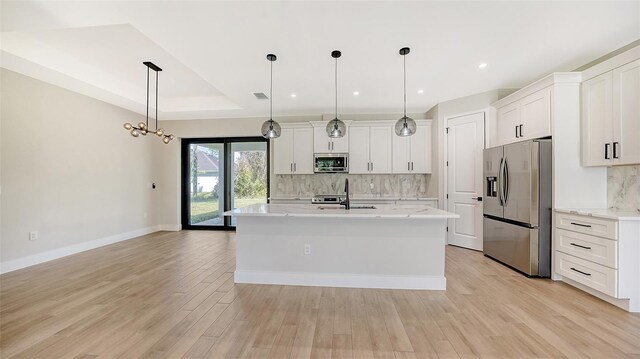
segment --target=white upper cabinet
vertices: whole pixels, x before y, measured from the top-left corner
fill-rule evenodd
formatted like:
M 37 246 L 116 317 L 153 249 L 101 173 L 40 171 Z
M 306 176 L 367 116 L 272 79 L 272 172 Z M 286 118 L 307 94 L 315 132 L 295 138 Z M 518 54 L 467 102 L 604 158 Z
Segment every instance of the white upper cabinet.
M 532 94 L 521 100 L 521 120 L 518 129 L 519 140 L 525 140 L 551 136 L 551 86 Z
M 350 130 L 347 126 L 347 132 L 345 136 L 341 138 L 329 138 L 326 131 L 327 122 L 321 122 L 319 123 L 312 123 L 313 127 L 313 138 L 314 146 L 313 148 L 315 153 L 349 153 L 349 140 Z
M 387 173 L 391 173 L 392 151 L 392 134 L 393 128 L 390 126 L 350 126 L 349 147 L 349 173 L 356 174 Z
M 281 136 L 273 140 L 273 144 L 274 174 L 313 174 L 313 130 L 310 126 L 306 127 L 296 127 L 288 128 L 283 125 Z
M 612 145 L 613 149 L 614 164 L 636 164 L 640 163 L 640 60 L 635 61 L 613 70 L 613 141 Z
M 640 60 L 636 60 L 592 78 L 582 83 L 582 161 L 584 166 L 600 166 L 634 164 L 640 163 Z
M 425 174 L 431 173 L 431 125 L 429 121 L 427 124 L 417 124 L 416 133 L 411 136 L 406 137 L 394 136 L 392 141 L 393 145 L 392 149 L 393 159 L 393 173 L 404 174 L 402 173 Z
M 551 86 L 533 93 L 521 99 L 497 108 L 497 121 L 498 143 L 500 145 L 531 139 L 546 137 L 551 135 Z
M 582 161 L 584 166 L 600 166 L 612 164 L 612 133 L 613 129 L 612 120 L 613 113 L 612 100 L 612 73 L 608 72 L 582 83 L 581 87 L 582 107 Z

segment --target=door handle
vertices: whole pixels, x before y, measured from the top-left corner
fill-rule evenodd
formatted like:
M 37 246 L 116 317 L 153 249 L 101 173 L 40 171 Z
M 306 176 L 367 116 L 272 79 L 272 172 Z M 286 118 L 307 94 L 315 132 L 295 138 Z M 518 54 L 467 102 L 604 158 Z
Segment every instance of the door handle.
M 520 137 L 523 137 L 523 124 L 520 124 L 519 126 L 520 132 L 519 130 Z
M 610 159 L 608 152 L 609 146 L 611 144 L 607 143 L 605 145 L 605 159 Z
M 519 137 L 518 134 L 518 126 L 515 126 L 515 137 L 518 138 Z
M 617 153 L 617 149 L 619 142 L 613 142 L 613 157 L 614 159 L 618 159 L 619 158 Z
M 294 172 L 297 172 L 297 163 L 292 164 L 294 165 Z
M 410 162 L 407 162 L 407 170 L 410 171 Z
M 471 198 L 478 201 L 482 201 L 482 197 L 473 197 L 475 198 Z
M 374 168 L 374 164 L 372 161 L 371 163 L 371 170 L 372 172 Z
M 290 163 L 290 172 L 293 172 L 293 163 Z
M 328 151 L 332 150 L 331 149 L 331 143 L 332 142 L 328 141 Z
M 414 168 L 414 164 L 415 163 L 411 162 L 411 169 L 413 172 Z
M 497 179 L 498 188 L 497 192 L 500 205 L 502 206 L 504 205 L 503 194 L 503 188 L 502 190 L 503 184 L 503 169 L 502 169 L 504 161 L 501 157 L 500 161 Z

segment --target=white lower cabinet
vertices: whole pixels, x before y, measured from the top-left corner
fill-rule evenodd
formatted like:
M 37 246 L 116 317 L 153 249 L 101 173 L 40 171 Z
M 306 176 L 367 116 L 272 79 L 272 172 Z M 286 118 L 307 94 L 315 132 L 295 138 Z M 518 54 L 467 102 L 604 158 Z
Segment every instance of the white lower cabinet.
M 615 219 L 595 217 L 589 214 L 566 213 L 557 211 L 555 215 L 554 244 L 554 272 L 570 284 L 577 283 L 592 294 L 632 312 L 640 312 L 640 218 L 624 219 Z

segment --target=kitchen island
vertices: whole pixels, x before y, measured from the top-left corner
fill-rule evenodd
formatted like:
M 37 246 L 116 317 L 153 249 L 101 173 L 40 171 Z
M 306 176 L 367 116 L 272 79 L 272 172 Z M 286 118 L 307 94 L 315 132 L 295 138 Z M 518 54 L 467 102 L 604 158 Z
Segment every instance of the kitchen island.
M 257 204 L 229 211 L 224 215 L 236 217 L 236 260 L 235 283 L 244 283 L 371 288 L 446 290 L 446 279 L 444 275 L 446 222 L 451 218 L 458 218 L 458 215 L 427 206 L 377 206 L 373 208 L 356 208 L 346 210 L 338 206 L 327 206 L 295 204 Z

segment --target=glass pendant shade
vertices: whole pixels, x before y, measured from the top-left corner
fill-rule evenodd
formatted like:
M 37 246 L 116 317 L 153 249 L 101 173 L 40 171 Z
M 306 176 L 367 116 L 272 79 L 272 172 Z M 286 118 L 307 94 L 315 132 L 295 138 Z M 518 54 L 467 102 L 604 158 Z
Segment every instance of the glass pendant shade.
M 272 116 L 273 110 L 272 102 L 273 96 L 273 62 L 277 59 L 276 55 L 272 54 L 268 54 L 266 57 L 270 63 L 270 91 L 269 95 L 270 107 L 269 115 L 270 119 L 266 121 L 262 124 L 261 131 L 262 136 L 267 139 L 274 139 L 280 137 L 281 133 L 281 126 L 277 122 L 273 120 Z
M 271 119 L 264 122 L 261 129 L 261 133 L 264 138 L 270 139 L 274 139 L 280 137 L 281 133 L 281 126 L 276 122 Z
M 395 127 L 395 131 L 396 135 L 403 137 L 409 136 L 413 135 L 416 131 L 416 122 L 411 117 L 404 116 L 396 122 Z
M 326 127 L 326 131 L 328 136 L 331 138 L 343 138 L 346 133 L 346 127 L 345 123 L 337 118 L 335 118 L 329 122 Z
M 131 130 L 133 127 L 131 123 L 126 123 L 125 122 L 124 127 L 126 130 Z
M 161 128 L 160 128 L 156 130 L 155 134 L 158 136 L 162 136 L 164 133 L 163 129 Z

